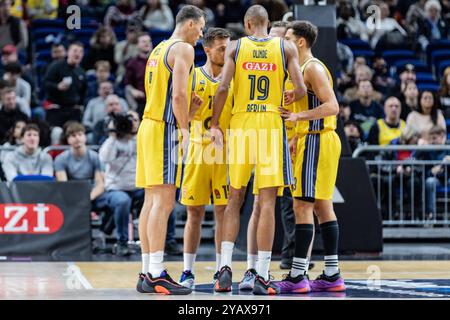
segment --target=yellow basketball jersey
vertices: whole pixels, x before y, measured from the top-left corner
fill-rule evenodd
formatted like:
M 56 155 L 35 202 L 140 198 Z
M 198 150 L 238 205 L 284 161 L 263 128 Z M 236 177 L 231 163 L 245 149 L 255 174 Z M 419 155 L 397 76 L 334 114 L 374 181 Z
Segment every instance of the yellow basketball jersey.
M 289 141 L 290 140 L 294 137 L 296 124 L 295 122 L 287 121 L 285 121 L 285 125 L 287 133 L 287 137 Z M 290 77 L 288 73 L 288 78 L 285 83 L 285 90 L 294 90 L 294 86 Z M 294 112 L 298 112 L 297 107 L 296 109 L 297 102 L 295 102 L 289 105 L 284 105 L 284 102 L 283 104 L 284 108 L 290 111 Z
M 400 120 L 400 125 L 396 128 L 389 127 L 385 122 L 384 119 L 378 119 L 377 122 L 379 129 L 379 145 L 386 145 L 390 144 L 392 140 L 399 138 L 402 132 L 405 128 L 406 124 L 404 120 Z
M 235 58 L 236 67 L 234 77 L 234 103 L 232 111 L 233 114 L 241 112 L 274 112 L 279 113 L 278 109 L 283 103 L 283 90 L 285 81 L 287 76 L 284 52 L 284 40 L 278 37 L 270 37 L 263 39 L 258 39 L 251 36 L 240 38 L 237 43 Z
M 203 102 L 190 124 L 190 135 L 191 141 L 201 143 L 211 143 L 210 131 L 210 124 L 212 116 L 212 109 L 214 98 L 220 82 L 220 80 L 212 78 L 202 66 L 194 69 L 193 84 L 193 89 L 197 95 L 198 95 L 202 98 Z M 231 114 L 233 95 L 233 80 L 230 85 L 229 94 L 219 120 L 220 127 L 225 131 L 229 126 Z
M 145 83 L 146 103 L 143 118 L 147 118 L 159 121 L 164 121 L 172 124 L 176 124 L 176 120 L 173 113 L 172 96 L 172 70 L 169 65 L 167 59 L 170 48 L 176 43 L 182 41 L 178 39 L 170 39 L 161 42 L 151 53 L 148 59 L 145 72 Z M 191 97 L 192 85 L 193 69 L 192 66 L 187 86 L 188 103 L 190 103 Z
M 337 120 L 336 116 L 330 116 L 322 119 L 307 121 L 298 121 L 296 127 L 296 132 L 299 134 L 317 133 L 335 130 Z M 296 112 L 306 111 L 318 107 L 321 103 L 313 91 L 308 89 L 306 95 L 296 102 Z M 331 87 L 333 87 L 333 82 L 331 74 L 328 69 L 321 61 L 316 58 L 310 58 L 301 66 L 301 70 L 303 74 L 307 65 L 311 62 L 316 62 L 321 64 L 325 69 L 329 79 Z

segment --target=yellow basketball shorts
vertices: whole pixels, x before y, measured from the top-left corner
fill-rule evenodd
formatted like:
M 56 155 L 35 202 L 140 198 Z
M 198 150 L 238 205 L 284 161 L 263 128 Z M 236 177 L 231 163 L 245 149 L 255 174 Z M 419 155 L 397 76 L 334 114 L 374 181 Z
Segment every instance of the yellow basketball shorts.
M 327 132 L 312 134 L 307 134 L 299 137 L 297 144 L 297 149 L 294 167 L 294 179 L 295 183 L 292 190 L 293 197 L 312 202 L 317 199 L 322 200 L 332 200 L 336 180 L 341 149 L 341 143 L 339 137 L 334 130 Z
M 180 193 L 180 201 L 183 205 L 192 206 L 201 206 L 211 204 L 211 198 L 214 205 L 226 205 L 228 202 L 229 189 L 228 182 L 228 166 L 225 160 L 215 161 L 204 156 L 207 153 L 214 155 L 214 149 L 212 144 L 207 144 L 191 142 L 188 147 L 187 155 L 183 170 L 182 179 L 182 183 Z
M 292 164 L 288 144 L 286 130 L 284 122 L 279 114 L 271 112 L 262 112 L 258 113 L 237 113 L 232 116 L 228 138 L 228 153 L 230 184 L 233 188 L 238 189 L 247 186 L 253 169 L 256 183 L 256 189 L 287 186 L 293 184 Z
M 181 151 L 179 147 L 179 131 L 175 124 L 168 123 L 151 119 L 143 119 L 140 125 L 137 136 L 137 152 L 136 175 L 136 187 L 141 188 L 148 188 L 154 186 L 166 184 L 171 184 L 179 187 L 180 185 L 182 164 Z

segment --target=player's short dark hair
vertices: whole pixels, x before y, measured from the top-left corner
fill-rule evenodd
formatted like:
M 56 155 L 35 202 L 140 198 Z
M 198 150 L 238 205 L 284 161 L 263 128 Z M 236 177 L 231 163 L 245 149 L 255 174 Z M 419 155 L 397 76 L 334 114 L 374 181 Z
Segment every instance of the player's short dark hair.
M 244 21 L 248 19 L 253 21 L 252 22 L 256 25 L 261 26 L 266 24 L 269 20 L 268 12 L 267 11 L 263 6 L 259 5 L 252 5 L 246 12 L 244 17 Z
M 34 123 L 28 123 L 30 124 L 26 124 L 24 128 L 23 128 L 21 133 L 21 137 L 24 137 L 25 133 L 29 131 L 34 131 L 40 134 L 40 130 L 38 125 Z
M 298 21 L 295 21 L 290 23 L 288 28 L 293 30 L 293 34 L 297 37 L 303 37 L 306 41 L 308 46 L 311 47 L 313 46 L 317 38 L 318 34 L 318 29 L 315 25 L 308 21 L 302 20 Z
M 271 23 L 271 28 L 279 27 L 284 28 L 288 29 L 289 23 L 285 21 L 276 21 Z
M 12 73 L 13 74 L 21 74 L 22 72 L 22 67 L 20 63 L 16 62 L 9 62 L 11 63 L 7 63 L 4 67 L 4 72 Z
M 203 44 L 205 47 L 209 47 L 213 44 L 216 39 L 226 39 L 231 37 L 231 33 L 227 30 L 222 28 L 210 27 L 204 35 L 203 38 Z
M 191 5 L 184 5 L 180 10 L 176 16 L 176 25 L 182 24 L 188 20 L 193 20 L 197 22 L 202 16 L 206 21 L 206 16 L 203 10 L 202 10 L 195 6 Z

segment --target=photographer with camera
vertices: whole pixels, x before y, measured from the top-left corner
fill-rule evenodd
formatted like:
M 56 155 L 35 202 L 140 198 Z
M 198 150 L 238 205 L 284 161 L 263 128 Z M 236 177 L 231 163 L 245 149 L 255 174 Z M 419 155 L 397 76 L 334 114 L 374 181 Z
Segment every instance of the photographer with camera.
M 108 138 L 108 134 L 109 130 L 108 128 L 113 120 L 113 116 L 121 113 L 125 111 L 123 109 L 118 96 L 114 94 L 109 94 L 105 99 L 106 116 L 96 123 L 93 128 L 93 143 L 99 145 L 100 145 Z
M 114 216 L 114 220 L 119 238 L 115 253 L 122 255 L 128 251 L 127 245 L 128 235 L 129 214 L 134 207 L 140 208 L 143 202 L 144 196 L 144 190 L 135 188 L 136 160 L 136 136 L 140 121 L 137 113 L 133 111 L 126 113 L 114 113 L 110 115 L 110 120 L 107 126 L 108 133 L 108 137 L 100 148 L 99 153 L 100 160 L 105 166 L 105 197 L 110 202 L 115 204 Z

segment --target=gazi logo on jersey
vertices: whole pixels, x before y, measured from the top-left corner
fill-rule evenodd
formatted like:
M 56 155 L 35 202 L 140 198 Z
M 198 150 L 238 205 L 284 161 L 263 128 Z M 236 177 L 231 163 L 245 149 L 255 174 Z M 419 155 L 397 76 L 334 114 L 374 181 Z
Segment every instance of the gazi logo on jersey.
M 259 62 L 244 62 L 242 66 L 244 70 L 253 71 L 264 71 L 273 72 L 277 70 L 277 66 L 275 63 Z
M 19 204 L 11 203 L 9 204 L 0 204 L 0 234 L 51 234 L 57 232 L 62 226 L 64 222 L 64 217 L 60 209 L 54 205 L 41 203 L 37 204 Z

